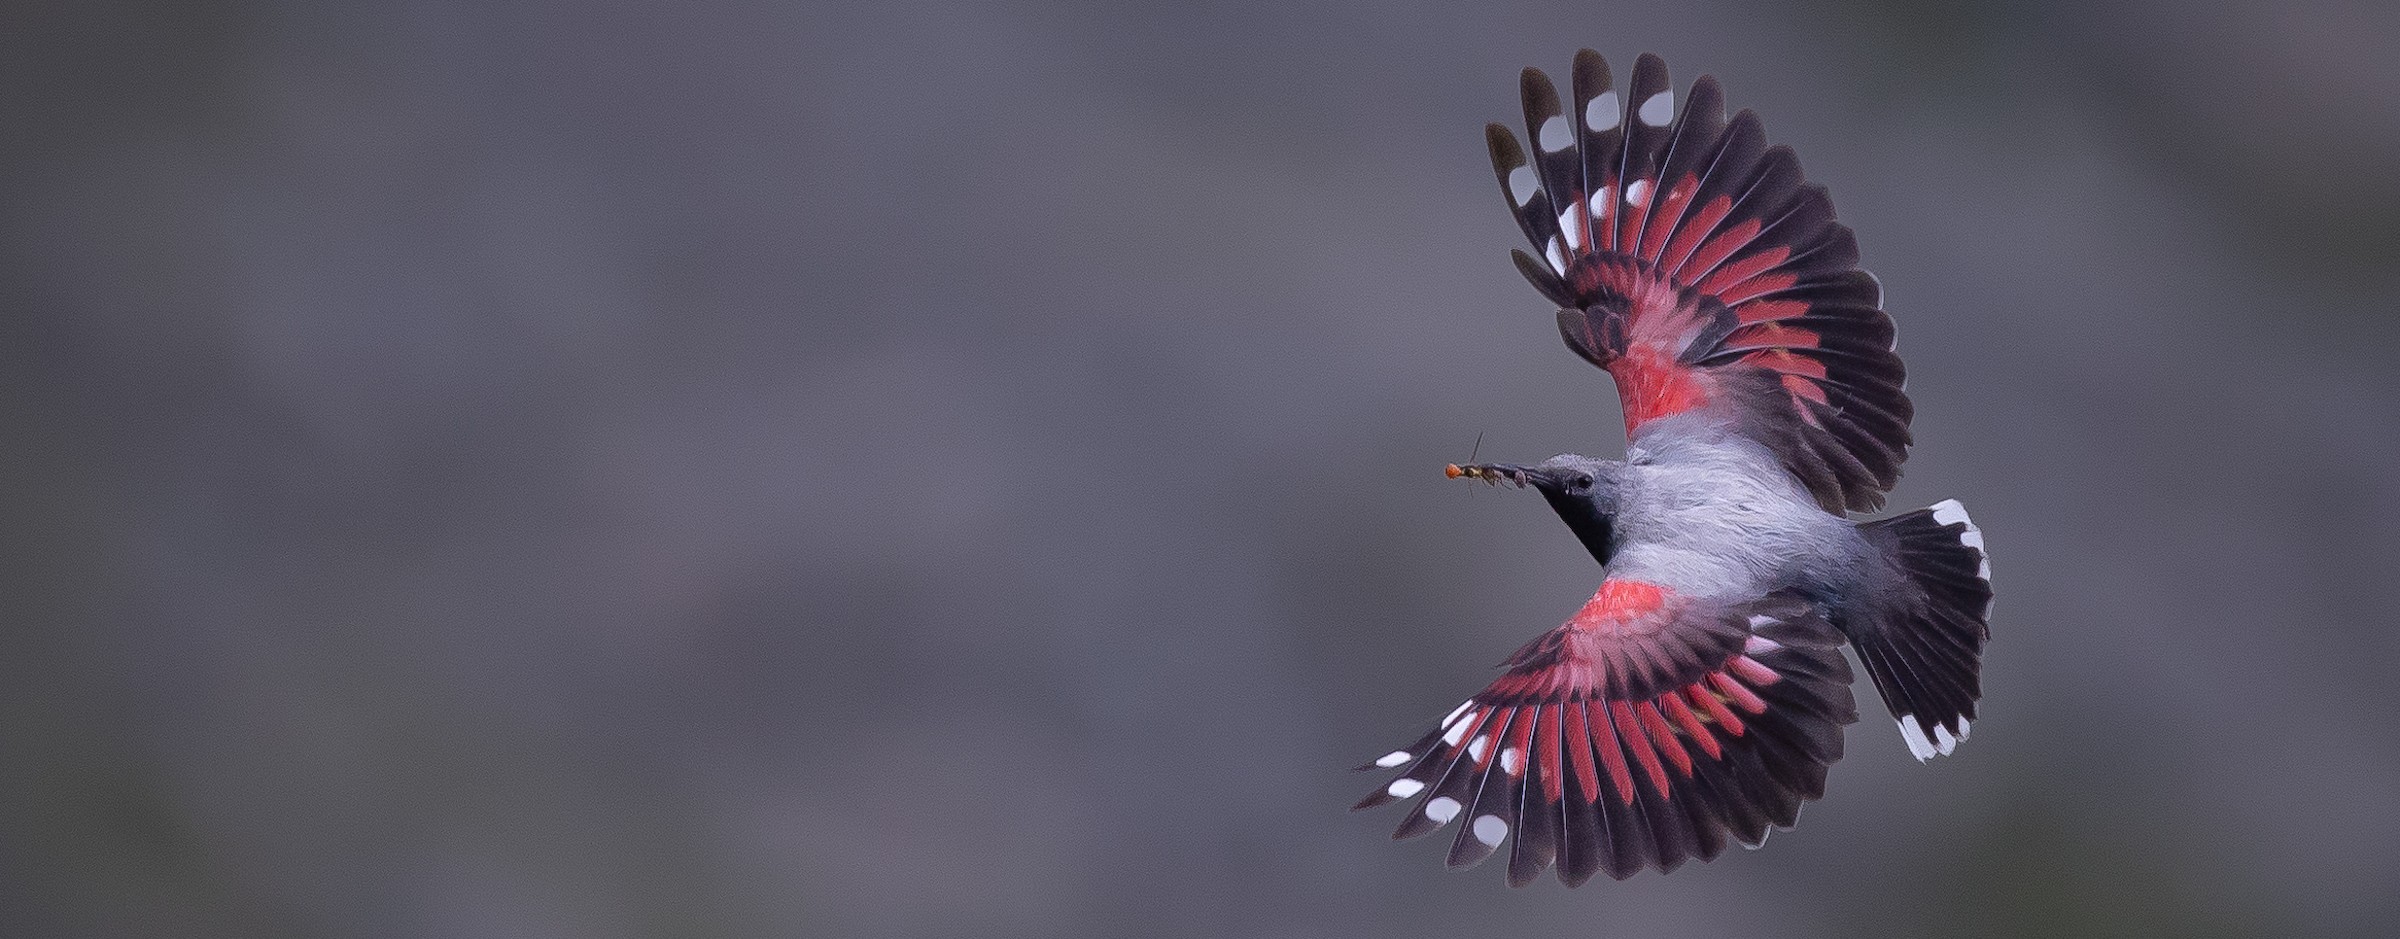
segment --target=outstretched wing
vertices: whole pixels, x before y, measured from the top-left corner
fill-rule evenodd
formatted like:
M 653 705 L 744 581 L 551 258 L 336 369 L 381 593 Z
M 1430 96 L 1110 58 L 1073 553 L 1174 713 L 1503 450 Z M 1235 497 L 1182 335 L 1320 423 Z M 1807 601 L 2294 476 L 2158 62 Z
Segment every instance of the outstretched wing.
M 1650 584 L 1611 579 L 1569 622 L 1528 644 L 1504 663 L 1506 673 L 1413 744 L 1375 761 L 1369 768 L 1399 769 L 1399 775 L 1355 806 L 1360 809 L 1415 798 L 1395 837 L 1412 838 L 1464 818 L 1448 856 L 1451 867 L 1478 864 L 1510 840 L 1509 882 L 1523 886 L 1555 863 L 1561 882 L 1577 886 L 1601 870 L 1621 880 L 1646 867 L 1671 870 L 1690 858 L 1712 859 L 1733 839 L 1752 846 L 1795 822 L 1803 802 L 1821 796 L 1828 766 L 1842 756 L 1842 728 L 1856 719 L 1849 666 L 1838 650 L 1839 637 L 1812 604 L 1783 594 L 1738 605 L 1692 600 Z
M 1663 60 L 1645 53 L 1635 64 L 1628 97 L 1619 100 L 1604 59 L 1587 49 L 1574 60 L 1571 109 L 1562 109 L 1556 88 L 1540 70 L 1525 70 L 1522 91 L 1531 158 L 1506 126 L 1492 124 L 1487 133 L 1495 168 L 1523 229 L 1542 257 L 1515 252 L 1518 268 L 1539 291 L 1561 306 L 1559 325 L 1568 345 L 1616 379 L 1629 437 L 1664 416 L 1705 409 L 1772 449 L 1829 512 L 1879 509 L 1905 461 L 1912 410 L 1877 281 L 1861 269 L 1851 231 L 1837 222 L 1825 188 L 1805 183 L 1791 148 L 1766 145 L 1761 121 L 1747 109 L 1725 120 L 1721 90 L 1712 76 L 1697 80 L 1679 113 Z

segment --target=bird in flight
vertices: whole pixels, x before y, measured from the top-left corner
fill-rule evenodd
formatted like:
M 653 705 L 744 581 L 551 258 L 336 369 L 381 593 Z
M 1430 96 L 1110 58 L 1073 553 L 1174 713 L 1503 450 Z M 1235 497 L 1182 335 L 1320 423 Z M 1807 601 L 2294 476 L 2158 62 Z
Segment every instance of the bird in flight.
M 1448 475 L 1537 490 L 1606 571 L 1597 592 L 1564 622 L 1507 657 L 1502 675 L 1414 742 L 1365 766 L 1396 774 L 1356 806 L 1408 805 L 1395 838 L 1418 837 L 1458 820 L 1447 863 L 1475 865 L 1508 846 L 1508 882 L 1522 886 L 1550 867 L 1571 887 L 1603 871 L 1616 878 L 1716 857 L 1731 840 L 1755 847 L 1819 796 L 1856 712 L 1843 642 L 1852 645 L 1916 759 L 1948 753 L 1970 733 L 1992 595 L 1981 534 L 1956 500 L 1870 522 L 1846 517 L 1881 508 L 1907 454 L 1912 413 L 1878 281 L 1860 268 L 1851 230 L 1837 222 L 1825 188 L 1805 182 L 1791 148 L 1767 145 L 1760 120 L 1747 109 L 1727 119 L 1718 82 L 1702 75 L 1679 103 L 1662 59 L 1641 55 L 1621 99 L 1604 58 L 1587 49 L 1575 57 L 1566 107 L 1548 75 L 1527 68 L 1521 82 L 1528 149 L 1502 124 L 1487 127 L 1490 154 L 1509 205 L 1537 253 L 1513 252 L 1520 273 L 1554 304 L 1566 345 L 1615 379 L 1629 442 L 1623 462 L 1566 453 L 1535 464 L 1450 465 Z

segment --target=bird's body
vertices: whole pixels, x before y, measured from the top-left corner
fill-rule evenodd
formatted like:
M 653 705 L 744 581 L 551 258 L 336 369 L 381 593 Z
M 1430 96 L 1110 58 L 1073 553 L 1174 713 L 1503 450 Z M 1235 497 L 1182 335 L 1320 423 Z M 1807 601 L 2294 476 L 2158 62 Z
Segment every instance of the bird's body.
M 1358 807 L 1415 799 L 1396 836 L 1414 837 L 1466 817 L 1448 856 L 1453 867 L 1478 862 L 1509 844 L 1509 881 L 1521 885 L 1554 864 L 1567 884 L 1716 857 L 1729 839 L 1756 846 L 1818 796 L 1856 712 L 1843 643 L 1852 645 L 1918 759 L 1952 751 L 1974 717 L 1991 594 L 1981 535 L 1956 502 L 1860 523 L 1846 515 L 1880 507 L 1905 458 L 1912 415 L 1881 294 L 1822 188 L 1805 184 L 1789 148 L 1765 146 L 1760 122 L 1747 110 L 1726 121 L 1716 81 L 1702 76 L 1680 114 L 1662 61 L 1643 55 L 1621 100 L 1599 55 L 1577 55 L 1570 108 L 1543 74 L 1527 69 L 1523 87 L 1530 157 L 1506 128 L 1489 128 L 1494 164 L 1519 223 L 1542 257 L 1516 253 L 1519 271 L 1558 306 L 1558 328 L 1571 349 L 1615 378 L 1630 440 L 1623 462 L 1564 454 L 1535 465 L 1452 466 L 1449 474 L 1536 488 L 1607 572 L 1583 607 L 1507 659 L 1504 674 L 1416 742 L 1371 764 L 1400 773 Z
M 1698 415 L 1665 419 L 1628 447 L 1628 458 L 1618 476 L 1621 488 L 1616 525 L 1621 541 L 1607 563 L 1610 577 L 1674 585 L 1681 593 L 1719 599 L 1753 597 L 1785 589 L 1799 589 L 1813 596 L 1831 597 L 1851 587 L 1869 559 L 1854 526 L 1822 510 L 1763 447 L 1741 436 L 1712 428 Z

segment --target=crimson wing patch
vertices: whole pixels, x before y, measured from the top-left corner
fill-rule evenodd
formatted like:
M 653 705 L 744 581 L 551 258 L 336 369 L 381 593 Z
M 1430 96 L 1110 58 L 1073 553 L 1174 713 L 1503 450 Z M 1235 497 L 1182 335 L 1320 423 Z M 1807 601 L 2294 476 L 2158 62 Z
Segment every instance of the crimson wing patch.
M 1506 673 L 1414 743 L 1363 768 L 1399 769 L 1399 775 L 1355 805 L 1354 810 L 1414 799 L 1394 838 L 1414 838 L 1464 819 L 1447 856 L 1453 868 L 1479 863 L 1509 844 L 1509 883 L 1521 887 L 1554 865 L 1561 882 L 1578 886 L 1599 871 L 1621 880 L 1649 866 L 1668 872 L 1689 859 L 1712 860 L 1730 838 L 1755 847 L 1775 828 L 1794 824 L 1803 802 L 1821 797 L 1828 767 L 1842 756 L 1842 728 L 1857 717 L 1839 637 L 1812 604 L 1784 594 L 1737 606 L 1682 600 L 1644 585 L 1612 580 L 1576 618 L 1530 643 L 1505 662 Z M 1646 589 L 1645 602 L 1625 602 Z
M 1766 145 L 1762 123 L 1747 109 L 1725 120 L 1721 90 L 1712 76 L 1700 77 L 1680 111 L 1663 60 L 1644 54 L 1635 64 L 1627 98 L 1619 100 L 1604 59 L 1585 49 L 1575 58 L 1571 107 L 1562 107 L 1556 88 L 1540 70 L 1525 70 L 1522 89 L 1530 156 L 1510 129 L 1495 123 L 1486 130 L 1493 163 L 1521 226 L 1541 257 L 1515 252 L 1516 265 L 1537 290 L 1560 305 L 1560 330 L 1570 347 L 1616 379 L 1629 437 L 1655 419 L 1699 409 L 1717 414 L 1773 450 L 1828 511 L 1879 509 L 1906 456 L 1913 413 L 1878 282 L 1860 269 L 1853 234 L 1836 220 L 1825 188 L 1805 183 L 1792 149 Z

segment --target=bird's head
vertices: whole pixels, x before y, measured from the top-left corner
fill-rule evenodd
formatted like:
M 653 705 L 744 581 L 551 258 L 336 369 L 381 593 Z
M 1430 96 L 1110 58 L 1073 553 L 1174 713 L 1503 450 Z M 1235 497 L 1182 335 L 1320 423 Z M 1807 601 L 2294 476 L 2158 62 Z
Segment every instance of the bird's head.
M 1501 464 L 1451 464 L 1445 467 L 1447 477 L 1477 479 L 1496 486 L 1503 483 L 1538 490 L 1599 562 L 1608 563 L 1614 518 L 1617 511 L 1617 483 L 1624 464 L 1572 454 L 1562 454 L 1533 465 Z

